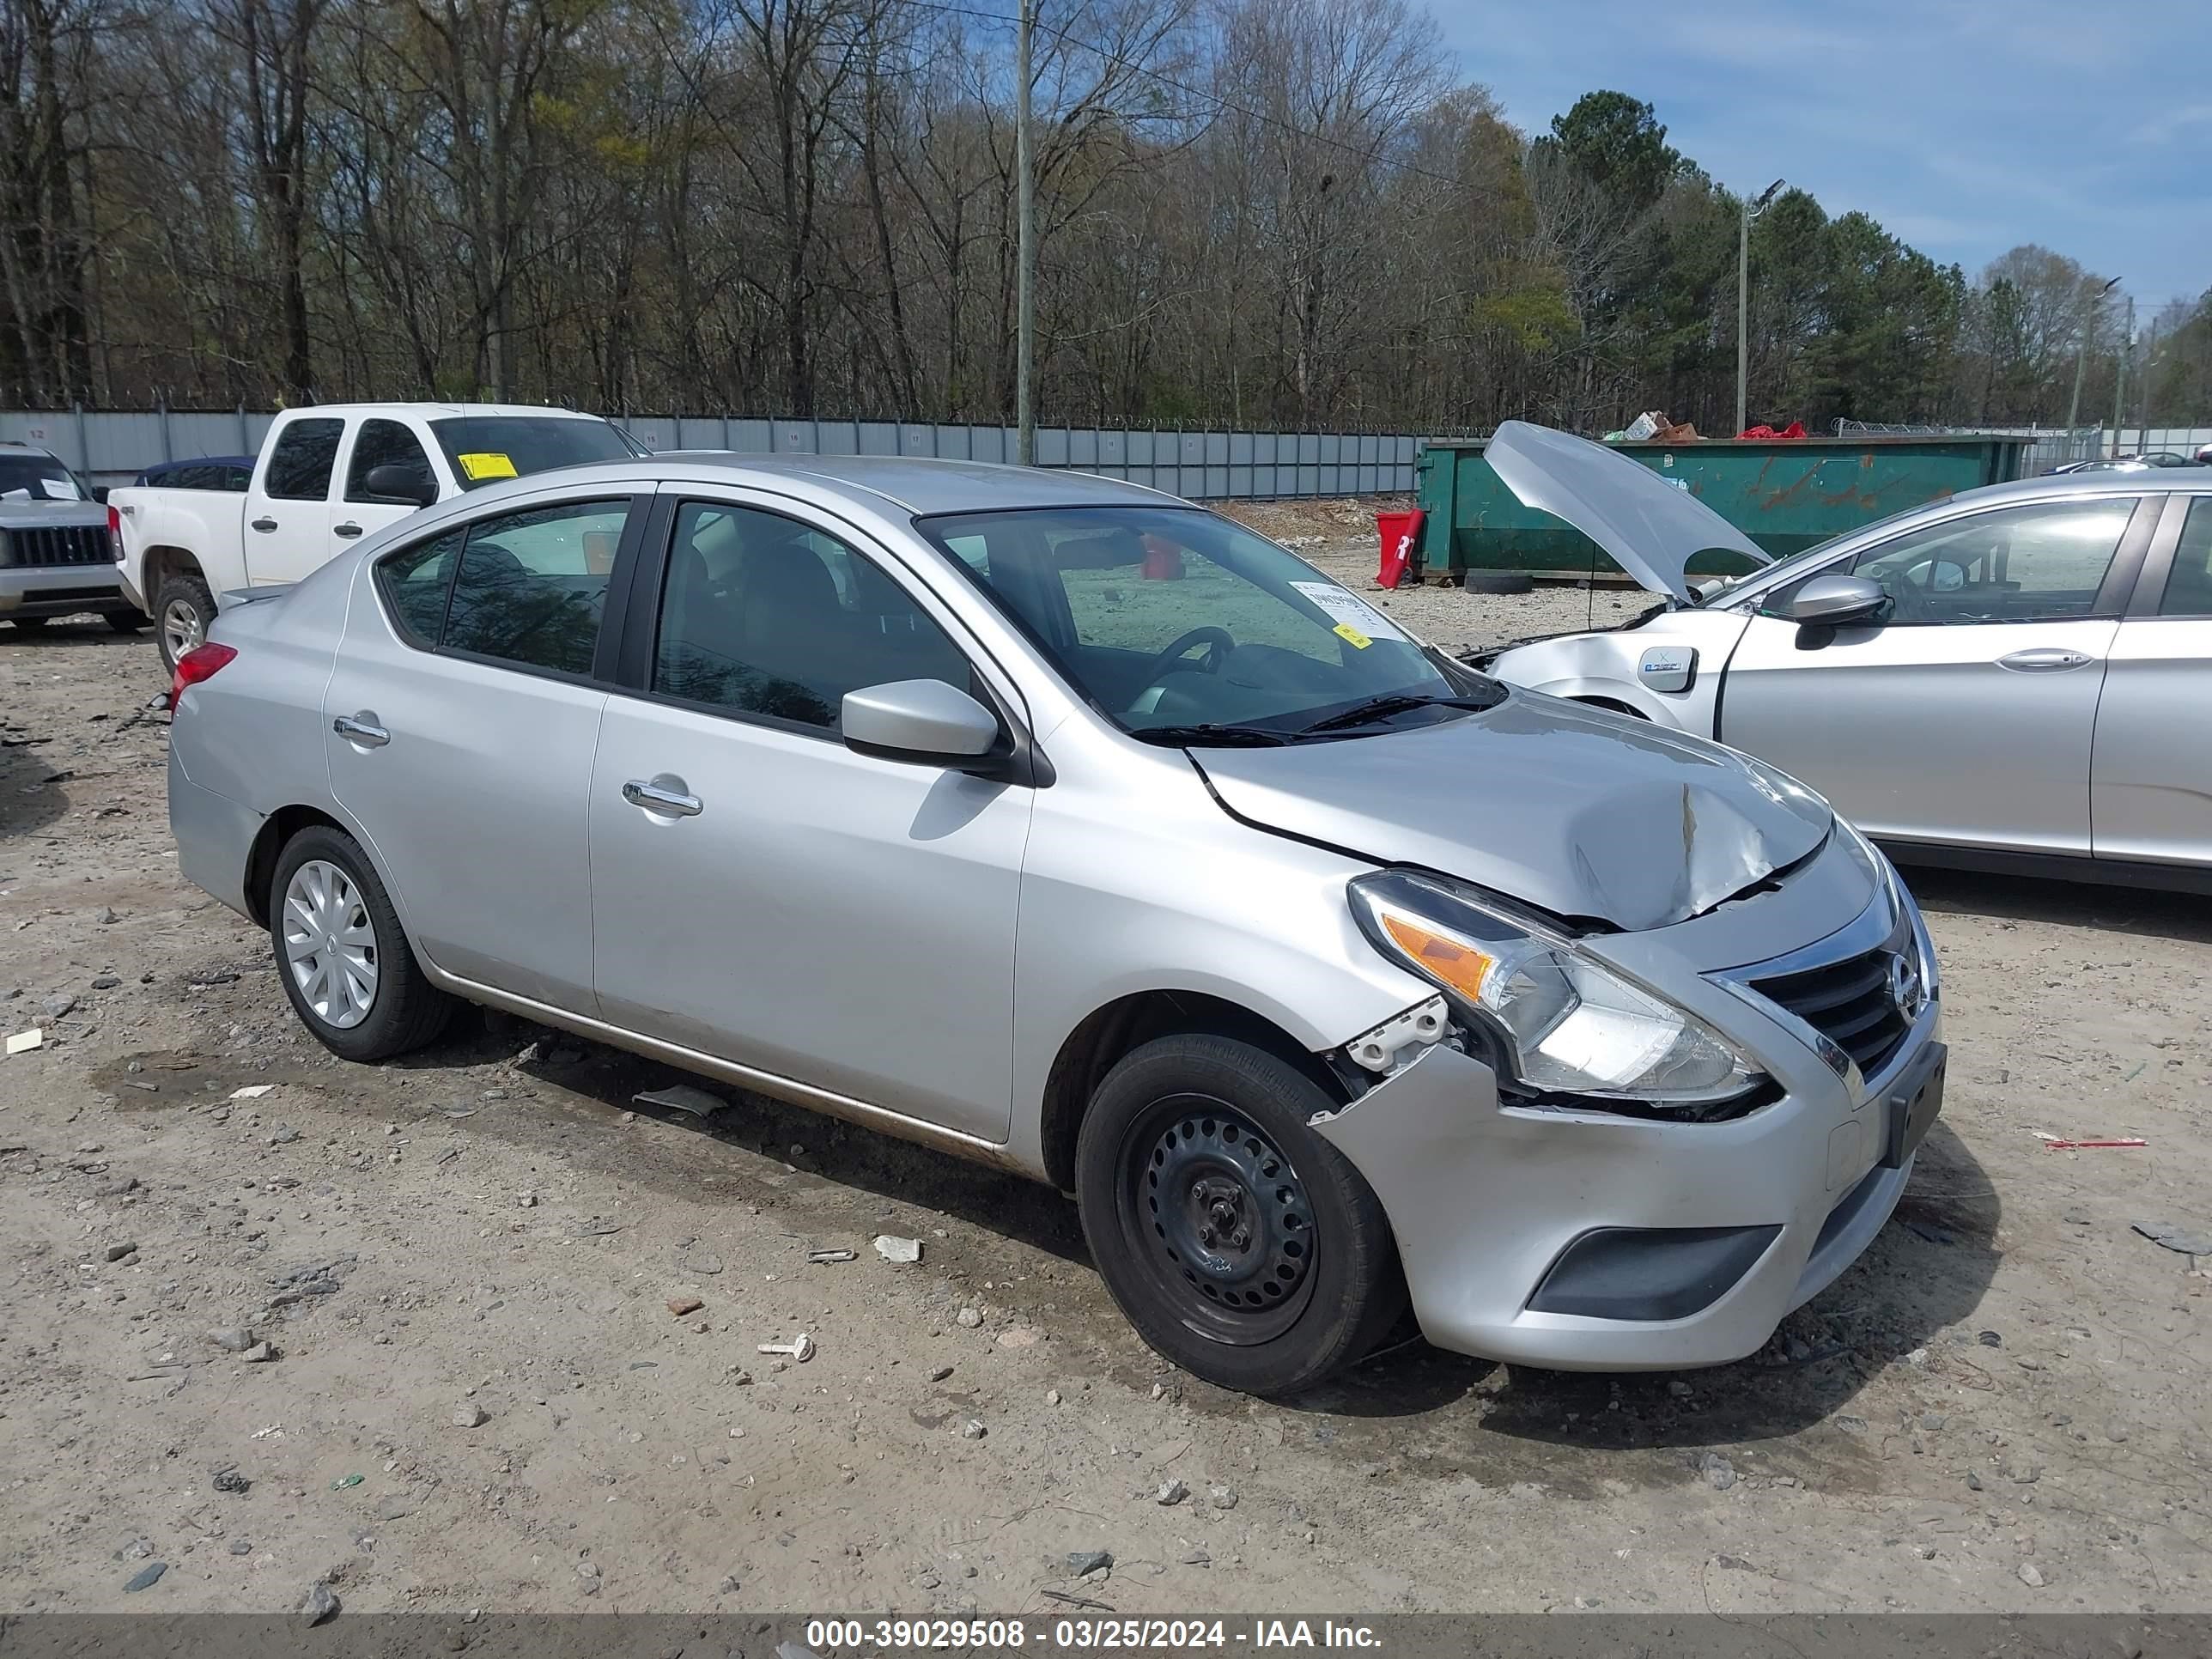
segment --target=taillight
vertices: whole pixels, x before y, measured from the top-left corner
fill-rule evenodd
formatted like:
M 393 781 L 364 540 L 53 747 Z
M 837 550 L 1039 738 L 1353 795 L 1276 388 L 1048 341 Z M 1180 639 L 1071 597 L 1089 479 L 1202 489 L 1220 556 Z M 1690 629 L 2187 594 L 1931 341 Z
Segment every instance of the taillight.
M 190 649 L 178 658 L 169 696 L 169 707 L 173 711 L 178 707 L 183 694 L 188 687 L 207 680 L 234 659 L 238 654 L 235 649 L 225 644 L 210 641 Z
M 114 562 L 119 563 L 124 561 L 125 552 L 121 532 L 122 514 L 118 506 L 111 504 L 106 507 L 106 519 L 112 553 Z

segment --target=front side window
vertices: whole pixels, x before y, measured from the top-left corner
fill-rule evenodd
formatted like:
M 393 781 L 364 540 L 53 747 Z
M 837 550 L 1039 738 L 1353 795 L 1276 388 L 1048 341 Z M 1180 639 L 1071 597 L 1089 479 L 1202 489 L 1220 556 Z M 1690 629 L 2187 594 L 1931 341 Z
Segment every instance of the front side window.
M 1054 659 L 1070 683 L 1128 732 L 1231 726 L 1289 738 L 1375 700 L 1402 696 L 1411 704 L 1458 698 L 1468 689 L 1449 681 L 1415 642 L 1377 609 L 1275 544 L 1229 520 L 1199 510 L 1142 507 L 1014 511 L 926 520 L 918 526 Z M 1455 717 L 1439 708 L 1423 718 Z
M 369 474 L 380 466 L 403 467 L 411 479 L 435 488 L 435 477 L 422 445 L 408 427 L 396 420 L 372 419 L 365 422 L 356 441 L 347 471 L 346 499 L 349 501 L 370 504 L 418 504 L 414 497 L 379 493 L 369 487 Z
M 601 419 L 552 416 L 468 416 L 432 421 L 428 425 L 463 490 L 565 466 L 633 457 L 633 450 L 616 428 Z
M 833 536 L 775 514 L 721 502 L 687 502 L 677 513 L 659 617 L 651 689 L 658 694 L 714 708 L 836 732 L 845 693 L 880 684 L 929 678 L 969 690 L 972 670 L 961 650 L 879 567 Z
M 1879 583 L 1893 600 L 1893 621 L 1902 623 L 2018 622 L 2082 617 L 2091 614 L 2136 503 L 2131 498 L 2045 502 L 2006 507 L 1938 522 L 1868 550 L 1854 561 L 1852 574 Z
M 378 562 L 375 578 L 401 632 L 419 646 L 498 659 L 522 667 L 580 677 L 591 673 L 609 580 L 628 514 L 625 502 L 595 501 L 539 507 L 487 519 L 400 550 Z
M 2212 496 L 2200 496 L 2191 501 L 2173 557 L 2168 579 L 2160 600 L 2159 615 L 2172 617 L 2212 617 Z
M 272 499 L 322 501 L 326 498 L 344 422 L 337 418 L 308 418 L 293 422 L 283 428 L 269 460 L 264 493 Z

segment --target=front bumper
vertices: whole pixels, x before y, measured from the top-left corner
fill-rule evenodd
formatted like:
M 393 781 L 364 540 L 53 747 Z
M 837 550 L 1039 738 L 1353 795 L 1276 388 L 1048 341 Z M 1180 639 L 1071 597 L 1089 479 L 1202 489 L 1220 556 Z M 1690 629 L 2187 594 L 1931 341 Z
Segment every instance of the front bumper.
M 100 563 L 27 567 L 0 566 L 0 620 L 23 616 L 51 617 L 122 610 L 127 604 L 113 563 Z
M 1391 1223 L 1423 1334 L 1437 1346 L 1489 1358 L 1571 1370 L 1657 1370 L 1723 1364 L 1758 1351 L 1785 1315 L 1832 1283 L 1867 1247 L 1893 1211 L 1913 1167 L 1884 1168 L 1891 1094 L 1922 1073 L 1941 1035 L 1940 1000 L 1931 998 L 1872 1079 L 1810 1046 L 1780 1010 L 1771 1018 L 1738 994 L 1707 985 L 1698 1012 L 1754 1051 L 1783 1091 L 1780 1099 L 1732 1122 L 1692 1123 L 1501 1105 L 1491 1069 L 1449 1046 L 1432 1047 L 1350 1105 L 1311 1126 L 1353 1162 L 1376 1193 Z M 1622 1292 L 1680 1272 L 1719 1275 L 1691 1295 L 1681 1282 L 1656 1285 L 1645 1317 L 1620 1318 L 1535 1308 L 1600 1304 L 1609 1270 Z M 1592 1248 L 1601 1230 L 1668 1230 L 1683 1269 L 1637 1261 L 1634 1234 L 1606 1234 L 1613 1250 Z M 1565 1273 L 1582 1295 L 1563 1295 L 1553 1273 L 1581 1243 Z

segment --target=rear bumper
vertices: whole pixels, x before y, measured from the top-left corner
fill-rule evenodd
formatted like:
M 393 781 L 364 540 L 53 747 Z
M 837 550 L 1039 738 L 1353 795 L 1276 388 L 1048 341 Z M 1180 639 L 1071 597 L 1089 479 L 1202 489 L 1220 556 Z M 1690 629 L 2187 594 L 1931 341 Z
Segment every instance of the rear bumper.
M 24 616 L 58 616 L 119 610 L 128 603 L 113 563 L 100 562 L 88 564 L 26 567 L 0 566 L 0 619 Z
M 1808 1054 L 1779 1101 L 1734 1122 L 1692 1124 L 1500 1107 L 1490 1069 L 1449 1048 L 1434 1048 L 1351 1105 L 1312 1126 L 1361 1170 L 1389 1214 L 1423 1333 L 1437 1346 L 1490 1358 L 1566 1370 L 1659 1370 L 1724 1364 L 1758 1351 L 1785 1315 L 1832 1283 L 1866 1248 L 1893 1212 L 1912 1168 L 1884 1169 L 1887 1091 L 1940 1036 L 1940 1005 L 1930 1003 L 1882 1076 L 1858 1093 Z M 1553 1310 L 1610 1307 L 1650 1316 L 1618 1318 Z
M 252 917 L 243 887 L 251 850 L 264 820 L 262 814 L 189 780 L 173 744 L 168 762 L 168 795 L 170 825 L 177 845 L 179 873 L 232 909 Z

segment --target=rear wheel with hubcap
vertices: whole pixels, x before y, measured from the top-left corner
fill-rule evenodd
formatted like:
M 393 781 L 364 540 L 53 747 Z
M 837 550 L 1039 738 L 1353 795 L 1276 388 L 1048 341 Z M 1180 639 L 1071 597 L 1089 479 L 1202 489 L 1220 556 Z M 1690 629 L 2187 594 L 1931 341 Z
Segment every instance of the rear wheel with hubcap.
M 412 953 L 383 884 L 354 840 L 336 829 L 316 824 L 294 835 L 277 860 L 269 893 L 270 928 L 280 978 L 296 1013 L 318 1041 L 344 1059 L 364 1061 L 383 1059 L 421 1047 L 441 1033 L 451 1012 L 452 1000 L 428 982 Z
M 1199 1377 L 1240 1391 L 1279 1395 L 1312 1386 L 1366 1353 L 1402 1310 L 1404 1293 L 1389 1229 L 1373 1193 L 1347 1160 L 1306 1127 L 1308 1117 L 1341 1104 L 1295 1064 L 1250 1044 L 1206 1034 L 1163 1037 L 1125 1056 L 1100 1086 L 1078 1138 L 1077 1183 L 1085 1230 L 1103 1278 L 1127 1316 L 1154 1349 Z
M 216 611 L 213 597 L 204 580 L 196 572 L 175 571 L 163 574 L 153 599 L 160 653 L 165 667 L 173 672 L 179 658 L 204 641 Z

